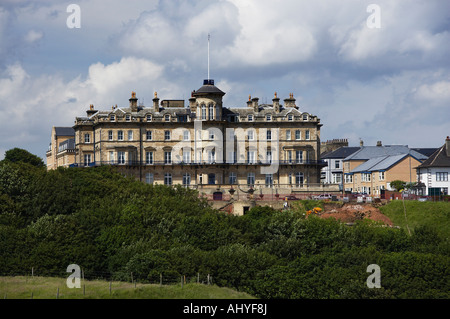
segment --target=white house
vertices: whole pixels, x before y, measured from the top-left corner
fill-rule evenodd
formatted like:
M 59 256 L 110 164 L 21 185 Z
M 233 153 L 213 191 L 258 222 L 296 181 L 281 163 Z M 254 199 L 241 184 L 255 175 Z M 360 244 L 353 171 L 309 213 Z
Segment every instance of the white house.
M 422 185 L 423 189 L 423 195 L 433 196 L 442 195 L 449 195 L 450 182 L 449 178 L 450 172 L 450 138 L 447 136 L 445 144 L 430 156 L 429 158 L 416 168 L 418 183 Z

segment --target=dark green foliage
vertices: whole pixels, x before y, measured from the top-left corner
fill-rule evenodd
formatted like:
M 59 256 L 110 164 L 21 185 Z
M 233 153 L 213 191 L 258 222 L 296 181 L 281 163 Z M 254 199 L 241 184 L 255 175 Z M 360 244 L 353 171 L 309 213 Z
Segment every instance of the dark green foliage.
M 410 236 L 404 229 L 385 227 L 374 222 L 362 221 L 350 227 L 331 219 L 321 219 L 313 215 L 306 217 L 305 211 L 321 205 L 318 201 L 298 201 L 298 206 L 288 210 L 278 211 L 268 207 L 255 207 L 243 216 L 234 216 L 215 211 L 192 190 L 161 185 L 148 185 L 122 176 L 110 167 L 82 168 L 69 168 L 50 171 L 25 163 L 2 161 L 0 165 L 0 271 L 2 275 L 29 274 L 32 266 L 36 274 L 67 276 L 66 267 L 74 262 L 82 267 L 86 278 L 112 278 L 122 280 L 134 279 L 143 282 L 158 282 L 160 274 L 167 278 L 193 277 L 210 275 L 216 285 L 236 288 L 262 298 L 450 298 L 449 272 L 450 252 L 448 238 L 431 226 L 416 226 Z M 370 289 L 366 286 L 367 266 L 374 263 L 381 267 L 381 289 Z
M 22 163 L 27 163 L 34 166 L 39 167 L 43 167 L 45 166 L 43 160 L 39 157 L 23 149 L 18 148 L 14 148 L 5 152 L 4 161 L 7 161 L 15 163 L 21 162 Z

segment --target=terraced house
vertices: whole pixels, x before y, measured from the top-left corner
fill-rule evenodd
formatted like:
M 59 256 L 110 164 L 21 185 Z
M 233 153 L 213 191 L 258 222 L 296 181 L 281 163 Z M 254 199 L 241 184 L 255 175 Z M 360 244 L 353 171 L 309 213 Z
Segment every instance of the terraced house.
M 360 193 L 380 197 L 385 190 L 392 190 L 389 183 L 395 180 L 401 180 L 409 183 L 416 182 L 416 173 L 415 168 L 428 158 L 428 149 L 412 149 L 405 145 L 388 145 L 384 146 L 379 141 L 376 146 L 364 146 L 362 143 L 360 149 L 343 159 L 344 179 L 344 188 L 346 192 Z
M 223 106 L 224 92 L 214 85 L 214 80 L 207 79 L 198 90 L 192 92 L 187 104 L 182 100 L 161 100 L 155 91 L 151 107 L 139 105 L 136 93 L 132 92 L 128 107 L 112 107 L 108 110 L 97 110 L 92 104 L 84 117 L 76 117 L 74 128 L 76 156 L 73 166 L 117 165 L 126 173 L 144 182 L 170 185 L 179 184 L 191 187 L 219 188 L 224 185 L 237 185 L 244 188 L 285 188 L 288 193 L 299 191 L 309 191 L 320 188 L 320 171 L 325 164 L 320 159 L 320 129 L 322 125 L 318 117 L 300 109 L 292 93 L 281 104 L 276 92 L 272 100 L 272 104 L 260 104 L 257 97 L 250 97 L 244 107 L 228 108 Z

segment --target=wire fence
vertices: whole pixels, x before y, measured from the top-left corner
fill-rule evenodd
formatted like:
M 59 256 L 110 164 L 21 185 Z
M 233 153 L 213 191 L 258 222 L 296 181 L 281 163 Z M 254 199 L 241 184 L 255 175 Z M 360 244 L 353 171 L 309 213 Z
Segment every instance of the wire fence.
M 140 287 L 143 285 L 153 285 L 161 287 L 174 286 L 183 287 L 188 284 L 213 285 L 213 277 L 209 274 L 182 275 L 166 274 L 162 273 L 144 276 L 131 273 L 111 274 L 107 272 L 90 272 L 85 274 L 82 269 L 79 278 L 72 277 L 72 273 L 66 272 L 50 272 L 46 271 L 41 273 L 33 268 L 27 274 L 19 273 L 14 274 L 10 273 L 0 273 L 0 298 L 6 299 L 27 298 L 33 299 L 38 298 L 47 298 L 49 292 L 42 292 L 51 288 L 45 288 L 46 278 L 54 278 L 57 283 L 49 284 L 54 290 L 54 295 L 57 299 L 66 296 L 74 296 L 78 298 L 88 298 L 112 295 L 117 291 L 127 290 Z M 76 283 L 78 279 L 78 286 L 74 287 Z M 79 289 L 70 289 L 72 288 L 81 288 Z

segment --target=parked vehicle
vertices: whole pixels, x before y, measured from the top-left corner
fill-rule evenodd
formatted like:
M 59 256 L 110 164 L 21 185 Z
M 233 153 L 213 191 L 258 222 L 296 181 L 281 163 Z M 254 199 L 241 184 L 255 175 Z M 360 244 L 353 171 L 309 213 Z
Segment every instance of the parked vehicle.
M 289 195 L 284 198 L 287 200 L 299 200 L 293 195 Z
M 332 199 L 332 195 L 330 194 L 321 194 L 319 195 L 314 197 L 314 199 L 319 200 L 330 200 Z

